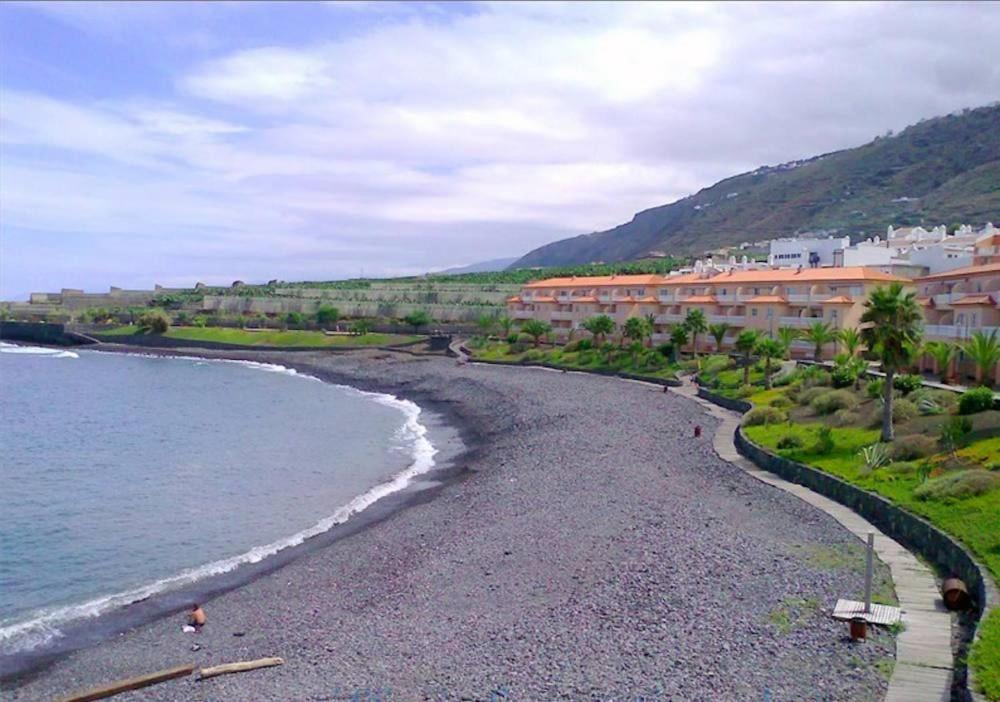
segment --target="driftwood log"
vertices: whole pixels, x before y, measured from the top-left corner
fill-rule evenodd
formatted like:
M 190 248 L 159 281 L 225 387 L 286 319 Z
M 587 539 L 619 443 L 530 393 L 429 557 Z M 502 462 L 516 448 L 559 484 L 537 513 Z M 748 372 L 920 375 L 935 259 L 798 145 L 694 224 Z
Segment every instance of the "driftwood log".
M 279 657 L 269 657 L 254 660 L 231 663 L 208 667 L 200 669 L 198 679 L 203 680 L 221 675 L 248 671 L 268 667 L 276 666 L 284 664 L 284 660 Z
M 163 670 L 114 682 L 61 698 L 57 702 L 87 702 L 106 698 L 124 692 L 138 689 L 169 680 L 190 675 L 195 669 L 195 665 L 191 664 Z

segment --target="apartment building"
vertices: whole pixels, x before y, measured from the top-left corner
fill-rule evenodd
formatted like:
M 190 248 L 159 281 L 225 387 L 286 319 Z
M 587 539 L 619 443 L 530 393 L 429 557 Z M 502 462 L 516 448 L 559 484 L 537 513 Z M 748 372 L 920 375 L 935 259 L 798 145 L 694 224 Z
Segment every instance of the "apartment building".
M 818 268 L 714 271 L 710 270 L 671 276 L 633 275 L 548 279 L 525 285 L 519 295 L 508 299 L 508 315 L 517 322 L 533 318 L 550 323 L 556 335 L 565 339 L 588 318 L 598 314 L 607 314 L 621 326 L 628 318 L 638 316 L 650 318 L 654 326 L 654 342 L 667 341 L 672 325 L 682 323 L 691 309 L 701 309 L 709 324 L 726 323 L 730 329 L 723 345 L 730 345 L 742 329 L 752 328 L 771 334 L 783 327 L 803 329 L 819 320 L 837 328 L 858 326 L 863 310 L 863 303 L 873 288 L 893 282 L 912 283 L 907 279 L 863 267 L 835 268 Z M 795 355 L 802 356 L 811 353 L 812 347 L 807 342 L 796 342 L 792 350 Z M 710 349 L 714 343 L 703 334 L 698 348 Z M 828 356 L 835 352 L 832 346 L 827 351 Z

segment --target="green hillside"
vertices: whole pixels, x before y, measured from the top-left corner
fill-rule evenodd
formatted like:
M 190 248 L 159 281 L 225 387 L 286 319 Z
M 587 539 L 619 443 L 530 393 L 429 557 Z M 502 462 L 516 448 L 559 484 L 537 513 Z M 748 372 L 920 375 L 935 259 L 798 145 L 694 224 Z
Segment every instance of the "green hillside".
M 862 146 L 734 176 L 676 202 L 640 212 L 630 222 L 610 230 L 557 241 L 529 252 L 510 267 L 568 265 L 599 261 L 620 261 L 641 258 L 651 251 L 696 254 L 723 246 L 799 233 L 824 231 L 867 236 L 883 232 L 888 225 L 984 224 L 987 220 L 1000 218 L 1000 104 L 919 122 L 897 135 L 878 138 Z

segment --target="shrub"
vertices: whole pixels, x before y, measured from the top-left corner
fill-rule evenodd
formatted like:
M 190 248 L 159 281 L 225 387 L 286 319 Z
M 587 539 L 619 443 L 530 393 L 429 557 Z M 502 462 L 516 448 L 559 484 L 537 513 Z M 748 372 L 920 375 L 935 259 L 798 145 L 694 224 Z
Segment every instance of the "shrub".
M 782 437 L 777 443 L 777 449 L 795 449 L 803 447 L 803 442 L 801 438 L 795 435 L 790 434 Z
M 825 386 L 830 386 L 832 383 L 832 377 L 830 372 L 818 366 L 812 366 L 802 373 L 802 384 L 803 388 L 807 388 Z
M 563 346 L 562 351 L 568 353 L 572 353 L 578 351 L 580 342 L 579 340 L 575 341 L 571 341 L 567 343 Z
M 913 495 L 920 500 L 938 500 L 961 499 L 972 497 L 1000 488 L 1000 474 L 978 469 L 954 472 L 927 481 L 915 489 Z
M 756 386 L 748 385 L 741 385 L 740 387 L 733 391 L 733 395 L 738 398 L 743 399 L 747 398 L 754 394 L 757 390 Z
M 512 333 L 508 335 L 506 340 L 508 344 L 514 344 L 518 343 L 519 339 L 518 333 Z
M 591 339 L 581 339 L 576 342 L 578 351 L 582 351 L 589 350 L 593 349 L 593 343 Z
M 852 386 L 857 378 L 857 374 L 853 369 L 848 366 L 838 366 L 831 372 L 831 383 L 834 388 L 842 388 Z
M 931 400 L 939 406 L 944 412 L 950 412 L 956 409 L 959 401 L 959 394 L 948 390 L 930 389 L 925 389 L 925 395 L 927 399 Z
M 892 419 L 894 424 L 910 421 L 919 415 L 919 411 L 916 404 L 907 399 L 900 398 L 893 401 L 893 417 Z
M 578 356 L 578 362 L 582 365 L 589 365 L 593 363 L 596 358 L 596 352 L 591 349 L 586 349 L 581 351 Z
M 882 397 L 884 389 L 884 380 L 881 378 L 875 378 L 868 382 L 865 389 L 866 394 L 872 399 L 876 399 Z
M 203 328 L 207 326 L 208 318 L 204 315 L 198 315 L 193 318 L 192 323 L 195 327 Z
M 901 476 L 906 476 L 914 474 L 917 472 L 919 465 L 917 462 L 907 461 L 894 461 L 888 465 L 885 470 Z
M 857 425 L 859 422 L 859 416 L 856 411 L 849 409 L 840 409 L 833 413 L 831 424 L 837 427 L 844 427 Z
M 673 358 L 674 354 L 674 345 L 670 343 L 661 343 L 656 347 L 656 351 L 661 355 L 666 358 Z
M 895 438 L 890 451 L 891 458 L 895 461 L 910 461 L 932 455 L 938 451 L 938 444 L 932 437 L 920 434 L 914 434 Z
M 168 332 L 170 325 L 170 319 L 164 311 L 156 309 L 142 313 L 137 320 L 137 325 L 141 331 L 156 334 L 162 334 Z
M 929 397 L 924 397 L 917 402 L 918 411 L 923 416 L 939 415 L 943 413 L 943 409 L 932 399 Z
M 993 392 L 990 388 L 984 387 L 978 387 L 966 391 L 959 397 L 958 407 L 959 413 L 963 415 L 973 414 L 989 410 L 992 408 L 994 400 Z
M 528 361 L 539 361 L 544 360 L 546 355 L 544 351 L 537 349 L 530 349 L 524 354 L 524 359 Z
M 951 417 L 948 422 L 941 427 L 939 442 L 942 447 L 949 451 L 954 451 L 962 439 L 972 431 L 972 422 L 968 417 L 961 416 L 957 417 Z
M 358 319 L 351 324 L 350 329 L 350 333 L 360 336 L 370 333 L 372 329 L 372 323 L 368 320 L 362 319 Z
M 802 406 L 811 405 L 812 401 L 830 390 L 824 387 L 808 387 L 800 390 L 796 396 L 796 401 Z
M 770 402 L 770 406 L 780 409 L 788 409 L 796 404 L 786 395 L 779 395 Z
M 848 409 L 852 409 L 857 406 L 858 402 L 854 395 L 850 391 L 844 390 L 829 390 L 813 398 L 809 405 L 818 415 L 828 415 L 833 413 L 838 410 Z
M 801 372 L 797 369 L 787 373 L 779 374 L 772 379 L 772 385 L 776 387 L 783 387 L 792 385 L 794 383 L 801 383 Z
M 288 325 L 293 326 L 300 327 L 304 325 L 306 321 L 305 315 L 300 312 L 289 312 L 285 317 L 285 321 Z
M 749 426 L 779 424 L 787 421 L 787 415 L 779 409 L 766 406 L 753 408 L 744 416 L 743 423 L 744 426 Z
M 899 376 L 894 379 L 894 388 L 899 390 L 903 395 L 907 395 L 921 388 L 923 384 L 923 377 L 917 374 L 908 374 Z
M 826 426 L 821 426 L 818 431 L 816 443 L 812 447 L 813 452 L 820 455 L 826 455 L 832 452 L 835 448 L 835 441 L 834 441 L 831 428 Z

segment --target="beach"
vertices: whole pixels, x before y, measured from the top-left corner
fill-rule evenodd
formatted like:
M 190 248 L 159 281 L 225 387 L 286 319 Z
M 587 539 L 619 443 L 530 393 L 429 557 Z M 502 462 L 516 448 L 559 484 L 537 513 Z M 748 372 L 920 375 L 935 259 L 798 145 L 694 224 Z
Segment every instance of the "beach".
M 280 363 L 326 380 L 407 398 L 436 413 L 460 432 L 466 447 L 437 477 L 440 486 L 270 573 L 203 603 L 210 622 L 199 634 L 182 633 L 180 613 L 144 625 L 58 660 L 2 690 L 4 700 L 44 700 L 113 680 L 186 663 L 209 665 L 273 655 L 286 660 L 280 667 L 198 682 L 189 677 L 114 698 L 124 700 L 224 700 L 451 699 L 876 700 L 884 695 L 893 639 L 880 633 L 861 646 L 846 642 L 847 626 L 828 617 L 838 597 L 856 597 L 862 588 L 860 542 L 831 518 L 785 493 L 759 482 L 715 456 L 710 439 L 716 423 L 698 405 L 656 386 L 582 374 L 458 363 L 453 359 L 374 351 L 341 354 L 191 351 L 192 355 Z M 888 571 L 879 563 L 876 579 L 884 585 Z

